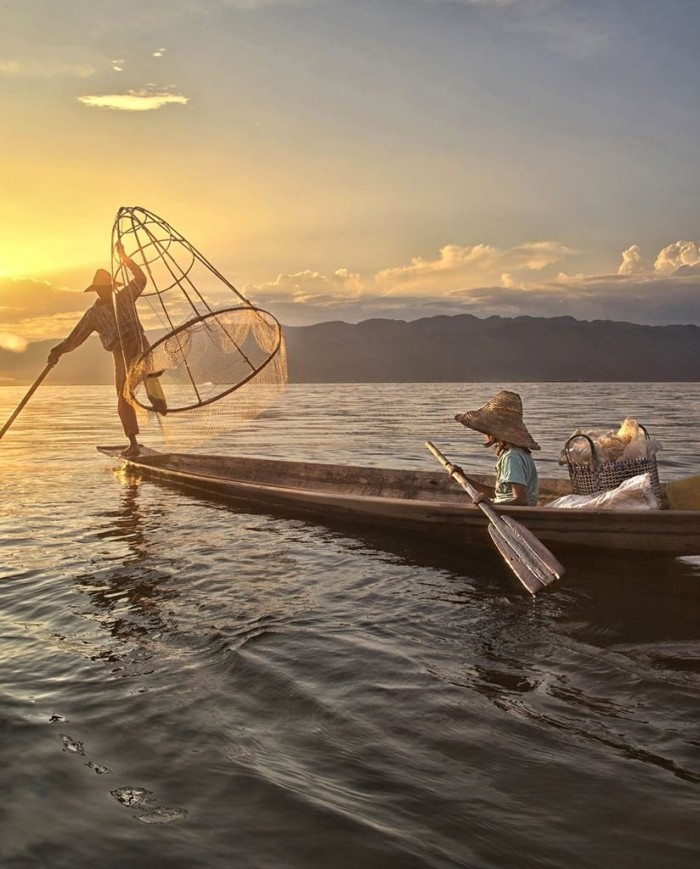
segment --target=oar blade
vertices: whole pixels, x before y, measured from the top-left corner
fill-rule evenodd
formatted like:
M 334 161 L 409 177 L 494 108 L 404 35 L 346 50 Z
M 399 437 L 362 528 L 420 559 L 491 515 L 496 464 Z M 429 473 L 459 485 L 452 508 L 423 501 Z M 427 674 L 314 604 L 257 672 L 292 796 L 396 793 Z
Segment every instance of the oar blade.
M 488 528 L 489 535 L 508 565 L 526 589 L 534 595 L 546 587 L 554 578 L 540 567 L 527 559 L 522 549 L 518 547 L 504 525 L 497 523 L 491 523 Z
M 535 562 L 539 562 L 546 574 L 550 576 L 547 585 L 565 574 L 566 569 L 542 542 L 525 526 L 504 514 L 500 514 L 501 520 L 509 529 L 512 534 Z
M 477 506 L 487 517 L 489 521 L 488 531 L 493 541 L 513 571 L 528 591 L 533 594 L 546 587 L 564 574 L 565 569 L 547 548 L 535 536 L 532 532 L 508 516 L 497 512 L 490 502 L 479 501 Z M 446 456 L 430 441 L 426 441 L 425 445 L 434 455 L 453 480 L 465 489 L 475 503 L 479 492 L 459 467 L 450 463 Z

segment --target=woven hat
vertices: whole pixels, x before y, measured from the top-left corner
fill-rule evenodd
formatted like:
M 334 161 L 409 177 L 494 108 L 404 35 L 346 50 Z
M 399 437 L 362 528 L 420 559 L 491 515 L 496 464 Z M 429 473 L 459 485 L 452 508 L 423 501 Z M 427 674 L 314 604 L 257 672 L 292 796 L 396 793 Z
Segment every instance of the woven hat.
M 522 402 L 518 393 L 502 390 L 479 409 L 467 411 L 456 415 L 455 419 L 467 427 L 484 434 L 491 435 L 497 439 L 517 446 L 534 450 L 541 450 L 540 446 L 535 442 L 525 426 L 523 420 Z
M 121 281 L 113 281 L 113 280 L 109 272 L 105 269 L 97 269 L 92 282 L 84 291 L 85 292 L 95 291 L 102 288 L 113 288 L 121 286 Z

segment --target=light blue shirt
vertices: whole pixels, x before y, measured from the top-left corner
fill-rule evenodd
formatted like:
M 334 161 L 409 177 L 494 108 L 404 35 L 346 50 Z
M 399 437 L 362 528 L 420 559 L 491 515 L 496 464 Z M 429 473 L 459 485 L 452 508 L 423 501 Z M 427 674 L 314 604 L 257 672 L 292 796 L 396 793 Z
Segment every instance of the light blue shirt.
M 530 453 L 512 445 L 497 458 L 496 471 L 495 503 L 507 503 L 514 499 L 512 484 L 515 483 L 526 487 L 528 505 L 533 506 L 537 504 L 538 490 L 538 476 L 535 463 Z

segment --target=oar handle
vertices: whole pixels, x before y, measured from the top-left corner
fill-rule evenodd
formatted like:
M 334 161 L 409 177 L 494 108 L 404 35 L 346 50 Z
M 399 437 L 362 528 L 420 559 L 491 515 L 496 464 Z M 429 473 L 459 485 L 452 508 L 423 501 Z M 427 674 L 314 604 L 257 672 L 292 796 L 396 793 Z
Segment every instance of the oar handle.
M 430 450 L 447 472 L 470 496 L 473 502 L 479 493 L 464 474 L 452 463 L 446 457 L 431 441 L 426 441 L 425 446 Z M 499 515 L 495 509 L 487 502 L 482 501 L 475 505 L 480 508 L 492 521 L 498 521 Z
M 17 407 L 11 415 L 0 431 L 0 439 L 2 438 L 41 383 L 55 364 L 48 363 L 42 372 L 27 392 Z

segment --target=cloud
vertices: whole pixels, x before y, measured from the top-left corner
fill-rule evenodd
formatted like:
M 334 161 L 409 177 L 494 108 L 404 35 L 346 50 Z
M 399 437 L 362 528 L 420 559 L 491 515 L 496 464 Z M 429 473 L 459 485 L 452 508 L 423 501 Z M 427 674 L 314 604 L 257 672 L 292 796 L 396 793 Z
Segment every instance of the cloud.
M 618 270 L 618 275 L 663 276 L 675 275 L 679 276 L 700 275 L 700 248 L 697 242 L 681 240 L 668 245 L 659 252 L 653 263 L 644 257 L 639 246 L 633 245 L 622 253 L 622 262 Z
M 315 271 L 307 270 L 290 275 L 280 275 L 272 282 L 246 287 L 246 294 L 250 292 L 259 293 L 268 299 L 286 300 L 293 299 L 295 304 L 318 304 L 331 307 L 335 302 L 341 300 L 346 305 L 349 299 L 357 299 L 365 287 L 359 274 L 352 273 L 345 269 L 338 269 L 332 275 L 327 276 Z
M 159 48 L 153 52 L 152 56 L 158 58 L 163 57 L 166 52 L 166 48 Z
M 79 293 L 57 289 L 47 282 L 27 279 L 0 278 L 0 329 L 5 328 L 11 323 L 16 324 L 35 317 L 49 317 L 58 314 L 81 312 L 85 309 L 86 297 Z
M 96 300 L 94 295 L 57 288 L 45 281 L 39 281 L 27 278 L 20 279 L 0 278 L 0 336 L 8 342 L 0 345 L 4 349 L 15 349 L 8 344 L 19 347 L 21 342 L 43 340 L 50 338 L 64 337 L 71 331 L 85 311 Z M 143 306 L 140 317 L 146 329 L 162 329 L 162 321 L 153 308 Z M 180 313 L 184 321 L 192 310 L 183 304 L 181 311 L 173 307 L 172 314 L 177 317 Z
M 506 250 L 483 244 L 464 246 L 449 244 L 441 248 L 436 259 L 429 260 L 419 257 L 413 258 L 408 265 L 382 270 L 375 277 L 376 286 L 388 293 L 417 291 L 421 293 L 428 284 L 437 292 L 445 292 L 471 286 L 480 286 L 500 283 L 505 273 L 507 281 L 513 281 L 513 272 L 540 271 L 546 267 L 563 261 L 571 252 L 567 247 L 552 241 L 528 242 Z
M 634 274 L 626 276 L 613 275 L 569 277 L 561 274 L 555 282 L 542 288 L 543 292 L 553 291 L 558 297 L 558 307 L 566 306 L 571 316 L 587 319 L 615 319 L 651 325 L 700 323 L 700 276 L 691 276 L 679 274 L 668 276 Z
M 649 265 L 642 256 L 641 250 L 638 245 L 633 245 L 622 252 L 622 262 L 618 270 L 618 275 L 623 275 L 644 274 L 649 270 Z
M 565 271 L 547 278 L 542 271 L 564 259 L 569 249 L 554 241 L 529 243 L 503 250 L 487 245 L 445 245 L 433 261 L 415 257 L 408 265 L 386 269 L 365 277 L 342 268 L 328 276 L 316 271 L 304 271 L 291 275 L 281 275 L 274 281 L 245 288 L 248 295 L 272 310 L 288 324 L 312 323 L 331 318 L 354 321 L 375 317 L 411 319 L 427 315 L 469 313 L 478 316 L 571 316 L 581 319 L 614 319 L 646 324 L 700 323 L 700 254 L 691 242 L 678 242 L 663 249 L 656 258 L 657 266 L 644 258 L 636 245 L 623 252 L 623 262 L 617 274 L 589 275 L 568 275 Z M 505 265 L 511 266 L 507 272 L 500 269 Z
M 700 265 L 700 255 L 697 242 L 679 241 L 664 248 L 658 255 L 654 264 L 654 270 L 657 274 L 666 275 L 673 274 L 683 270 L 687 272 L 698 269 Z
M 112 69 L 118 72 L 122 72 L 124 68 L 124 59 L 115 59 L 111 61 Z
M 89 64 L 69 63 L 61 61 L 60 60 L 0 60 L 0 75 L 15 78 L 88 78 L 95 74 L 95 68 Z
M 632 322 L 645 325 L 700 324 L 700 278 L 677 277 L 640 280 L 634 277 L 622 278 L 618 276 L 570 277 L 563 275 L 556 280 L 525 288 L 499 285 L 478 287 L 437 295 L 429 292 L 385 295 L 369 291 L 357 296 L 307 294 L 302 290 L 289 297 L 258 288 L 255 298 L 259 304 L 270 309 L 287 325 L 302 325 L 336 319 L 352 322 L 377 317 L 411 320 L 426 316 L 468 314 L 483 318 L 492 316 L 515 317 L 573 317 L 583 320 L 611 320 Z
M 186 105 L 190 99 L 184 95 L 171 93 L 166 90 L 157 90 L 147 87 L 140 89 L 130 90 L 120 94 L 94 95 L 86 95 L 78 97 L 78 101 L 86 106 L 121 111 L 153 111 L 170 104 Z
M 619 273 L 597 275 L 554 273 L 569 249 L 556 241 L 540 241 L 503 249 L 488 245 L 445 245 L 434 259 L 413 258 L 408 264 L 364 275 L 343 267 L 327 273 L 311 269 L 277 276 L 273 281 L 246 285 L 242 292 L 252 301 L 272 311 L 287 326 L 342 319 L 351 322 L 377 317 L 411 320 L 432 315 L 471 314 L 475 316 L 536 317 L 569 316 L 584 320 L 609 319 L 652 325 L 700 324 L 700 251 L 694 242 L 676 242 L 662 249 L 655 258 L 647 260 L 637 245 L 624 250 Z M 57 289 L 44 281 L 0 279 L 0 332 L 29 341 L 66 336 L 91 301 L 80 293 Z M 159 329 L 162 325 L 144 305 L 141 318 L 146 329 Z

